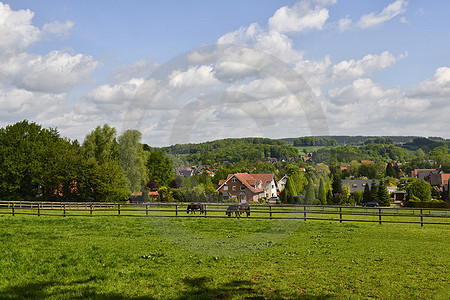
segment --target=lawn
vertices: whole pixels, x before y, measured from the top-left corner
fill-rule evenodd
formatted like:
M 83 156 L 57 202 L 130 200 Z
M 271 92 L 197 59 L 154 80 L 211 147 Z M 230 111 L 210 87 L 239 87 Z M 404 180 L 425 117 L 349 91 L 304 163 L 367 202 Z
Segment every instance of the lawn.
M 234 219 L 182 218 L 80 217 L 14 216 L 3 215 L 0 220 L 0 299 L 44 298 L 86 298 L 107 299 L 130 298 L 139 299 L 236 298 L 282 298 L 327 299 L 342 298 L 359 299 L 363 298 L 400 299 L 449 299 L 450 231 L 446 225 L 428 225 L 423 228 L 416 224 L 339 223 L 324 221 Z

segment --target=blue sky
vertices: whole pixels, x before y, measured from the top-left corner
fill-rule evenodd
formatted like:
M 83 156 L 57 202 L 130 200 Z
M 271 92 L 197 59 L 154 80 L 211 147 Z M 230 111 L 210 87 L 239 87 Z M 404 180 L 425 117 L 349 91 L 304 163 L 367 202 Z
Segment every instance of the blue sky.
M 0 127 L 26 118 L 48 127 L 57 127 L 63 135 L 80 140 L 96 126 L 107 122 L 122 131 L 133 126 L 143 132 L 143 141 L 156 146 L 179 142 L 196 142 L 219 138 L 249 136 L 290 137 L 313 134 L 366 135 L 408 135 L 441 136 L 449 138 L 447 115 L 450 111 L 450 50 L 449 1 L 362 0 L 239 1 L 13 1 L 3 1 L 0 5 L 0 95 Z M 170 65 L 168 78 L 152 78 L 152 72 L 177 56 L 205 45 L 232 44 L 252 48 L 252 57 L 269 54 L 299 74 L 313 93 L 315 112 L 325 126 L 318 131 L 311 121 L 311 113 L 299 99 L 301 92 L 287 89 L 284 81 L 266 69 L 242 74 L 243 66 L 258 69 L 247 57 L 225 57 L 223 53 L 214 60 L 200 60 L 195 63 Z M 136 104 L 136 93 L 146 87 L 149 91 L 146 105 Z M 200 97 L 206 106 L 201 110 L 191 110 Z M 183 120 L 184 115 L 190 116 L 192 120 Z

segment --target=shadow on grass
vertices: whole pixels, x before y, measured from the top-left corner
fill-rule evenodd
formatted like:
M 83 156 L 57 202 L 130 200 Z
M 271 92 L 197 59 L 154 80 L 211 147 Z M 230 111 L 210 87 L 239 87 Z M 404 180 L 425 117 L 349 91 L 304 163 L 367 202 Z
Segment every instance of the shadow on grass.
M 240 299 L 334 299 L 334 297 L 327 295 L 323 295 L 317 296 L 297 293 L 283 292 L 276 290 L 267 293 L 256 289 L 256 286 L 253 282 L 245 280 L 234 280 L 224 284 L 220 287 L 216 288 L 207 287 L 209 282 L 213 281 L 213 279 L 208 277 L 199 277 L 195 278 L 186 278 L 182 281 L 187 285 L 187 290 L 182 293 L 178 299 L 233 299 L 231 298 Z
M 118 293 L 110 293 L 98 292 L 94 286 L 76 286 L 79 285 L 83 285 L 96 280 L 94 277 L 86 280 L 73 281 L 68 283 L 56 281 L 48 281 L 10 286 L 0 289 L 0 299 L 9 299 L 13 300 L 20 299 L 45 299 L 50 297 L 57 299 L 102 299 L 106 300 L 119 299 L 155 299 L 150 297 L 132 297 L 134 298 L 127 297 Z

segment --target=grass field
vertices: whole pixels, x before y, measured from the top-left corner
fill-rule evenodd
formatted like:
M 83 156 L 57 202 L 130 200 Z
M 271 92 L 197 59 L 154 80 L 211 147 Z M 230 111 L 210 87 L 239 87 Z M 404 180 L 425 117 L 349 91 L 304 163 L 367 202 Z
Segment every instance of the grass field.
M 0 217 L 0 299 L 45 298 L 145 299 L 232 298 L 238 299 L 247 297 L 255 299 L 274 298 L 327 299 L 342 298 L 359 299 L 363 298 L 400 299 L 449 299 L 450 231 L 446 225 L 428 225 L 422 228 L 416 224 L 341 223 L 322 221 L 278 220 L 186 218 L 69 217 L 6 216 Z

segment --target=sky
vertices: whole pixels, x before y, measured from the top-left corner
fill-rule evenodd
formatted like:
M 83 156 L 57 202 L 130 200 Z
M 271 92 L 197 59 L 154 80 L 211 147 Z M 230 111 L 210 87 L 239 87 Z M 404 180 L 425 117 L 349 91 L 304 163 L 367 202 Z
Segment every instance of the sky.
M 233 1 L 136 1 L 3 0 L 0 4 L 0 128 L 26 119 L 58 130 L 63 136 L 80 141 L 97 126 L 107 124 L 115 127 L 119 135 L 128 129 L 139 129 L 144 143 L 155 146 L 204 141 L 232 137 L 261 137 L 278 138 L 314 135 L 399 135 L 438 136 L 449 138 L 450 90 L 450 1 L 442 0 L 367 0 Z

